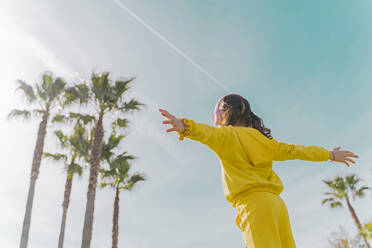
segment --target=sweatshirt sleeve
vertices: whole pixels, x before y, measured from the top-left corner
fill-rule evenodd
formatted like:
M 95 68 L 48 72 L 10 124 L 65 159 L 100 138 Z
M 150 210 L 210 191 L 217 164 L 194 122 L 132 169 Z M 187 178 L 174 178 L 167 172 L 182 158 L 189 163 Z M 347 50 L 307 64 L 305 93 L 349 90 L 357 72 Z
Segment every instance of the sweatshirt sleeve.
M 185 129 L 183 133 L 177 132 L 181 141 L 186 137 L 204 144 L 217 153 L 221 153 L 227 143 L 227 140 L 230 136 L 231 131 L 230 126 L 226 126 L 216 127 L 206 124 L 197 122 L 190 119 L 184 118 L 177 118 L 185 123 Z
M 330 155 L 328 150 L 320 146 L 313 145 L 305 146 L 306 145 L 289 144 L 284 142 L 276 141 L 275 139 L 271 139 L 275 147 L 274 157 L 273 160 L 276 161 L 281 161 L 298 159 L 302 160 L 313 161 L 326 161 L 330 159 Z

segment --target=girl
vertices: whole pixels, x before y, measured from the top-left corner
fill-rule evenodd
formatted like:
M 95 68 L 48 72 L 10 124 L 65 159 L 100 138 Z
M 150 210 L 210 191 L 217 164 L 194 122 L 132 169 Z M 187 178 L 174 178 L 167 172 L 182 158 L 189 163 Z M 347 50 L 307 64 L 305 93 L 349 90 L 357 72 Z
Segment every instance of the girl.
M 161 123 L 166 124 L 172 124 L 172 128 L 166 130 L 166 132 L 177 131 L 180 140 L 186 137 L 204 144 L 214 151 L 220 160 L 222 171 L 222 184 L 226 200 L 237 210 L 236 224 L 242 232 L 245 244 L 249 248 L 291 248 L 296 247 L 292 233 L 288 214 L 286 206 L 280 195 L 283 190 L 283 185 L 279 177 L 272 169 L 273 161 L 279 161 L 299 159 L 310 161 L 335 161 L 344 163 L 349 166 L 348 162 L 356 163 L 350 157 L 359 157 L 350 151 L 344 151 L 337 147 L 330 151 L 322 147 L 313 145 L 308 146 L 289 144 L 275 140 L 270 133 L 270 129 L 265 127 L 262 120 L 252 112 L 248 101 L 239 95 L 235 94 L 230 94 L 221 98 L 216 104 L 212 119 L 216 127 L 201 123 L 185 118 L 177 118 L 165 110 L 159 109 L 162 115 L 168 119 Z

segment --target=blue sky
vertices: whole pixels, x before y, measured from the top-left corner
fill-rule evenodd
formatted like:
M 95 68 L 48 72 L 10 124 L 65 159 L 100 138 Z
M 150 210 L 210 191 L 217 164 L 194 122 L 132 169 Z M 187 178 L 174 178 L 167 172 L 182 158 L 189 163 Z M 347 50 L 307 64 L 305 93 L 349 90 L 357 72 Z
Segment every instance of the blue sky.
M 15 247 L 19 242 L 29 182 L 29 175 L 38 122 L 6 121 L 6 115 L 12 109 L 25 107 L 20 95 L 14 92 L 16 79 L 22 79 L 31 84 L 37 81 L 42 71 L 50 70 L 72 83 L 90 76 L 92 71 L 111 71 L 113 78 L 136 76 L 128 97 L 136 97 L 149 107 L 128 117 L 132 122 L 121 148 L 140 158 L 133 165 L 134 171 L 144 172 L 149 179 L 131 192 L 122 192 L 121 198 L 119 246 L 137 248 L 150 247 L 243 247 L 243 239 L 235 223 L 236 211 L 224 199 L 221 183 L 219 161 L 215 154 L 199 143 L 186 139 L 179 142 L 176 133 L 166 133 L 158 107 L 166 109 L 178 117 L 184 117 L 212 125 L 211 116 L 215 103 L 226 92 L 111 1 L 17 1 L 3 0 L 0 9 L 0 65 L 2 69 L 2 89 L 0 98 L 1 168 L 0 182 L 2 247 Z M 168 1 L 120 0 L 128 7 L 234 92 L 242 95 L 250 102 L 252 109 L 272 131 L 273 138 L 289 143 L 321 146 L 330 150 L 337 146 L 360 155 L 356 165 L 349 168 L 340 163 L 299 161 L 274 162 L 274 169 L 283 180 L 285 188 L 282 196 L 287 205 L 296 242 L 299 247 L 328 247 L 327 238 L 340 224 L 352 235 L 356 234 L 356 228 L 346 209 L 333 211 L 320 204 L 326 189 L 321 180 L 354 171 L 364 179 L 363 183 L 372 187 L 372 147 L 371 143 L 372 105 L 370 94 L 372 90 L 372 35 L 370 27 L 372 5 L 370 1 L 227 1 Z M 61 215 L 61 207 L 65 178 L 61 166 L 43 161 L 36 190 L 29 243 L 29 247 L 51 247 L 57 244 Z M 74 181 L 65 239 L 66 247 L 80 247 L 86 196 L 88 171 L 81 178 Z M 111 228 L 114 192 L 108 189 L 99 189 L 97 193 L 92 247 L 106 247 L 111 244 Z M 366 197 L 353 203 L 362 223 L 371 220 L 372 195 L 368 193 Z M 55 149 L 56 142 L 50 129 L 45 148 Z

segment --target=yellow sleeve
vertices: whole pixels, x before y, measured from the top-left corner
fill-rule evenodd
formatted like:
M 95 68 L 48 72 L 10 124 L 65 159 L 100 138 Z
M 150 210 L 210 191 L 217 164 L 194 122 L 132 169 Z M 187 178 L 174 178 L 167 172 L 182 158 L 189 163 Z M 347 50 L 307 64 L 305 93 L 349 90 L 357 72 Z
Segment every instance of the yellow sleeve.
M 274 158 L 272 159 L 275 161 L 281 161 L 298 159 L 302 160 L 313 161 L 326 161 L 330 159 L 330 155 L 328 150 L 320 146 L 313 145 L 305 146 L 306 145 L 289 144 L 271 139 L 275 146 Z
M 183 140 L 185 136 L 186 137 L 193 140 L 198 141 L 203 144 L 207 146 L 217 153 L 219 153 L 223 150 L 225 145 L 227 144 L 227 140 L 230 135 L 230 130 L 229 126 L 216 127 L 206 124 L 197 122 L 190 119 L 184 118 L 177 118 L 185 123 L 185 131 L 182 133 L 177 131 L 179 136 L 179 140 Z

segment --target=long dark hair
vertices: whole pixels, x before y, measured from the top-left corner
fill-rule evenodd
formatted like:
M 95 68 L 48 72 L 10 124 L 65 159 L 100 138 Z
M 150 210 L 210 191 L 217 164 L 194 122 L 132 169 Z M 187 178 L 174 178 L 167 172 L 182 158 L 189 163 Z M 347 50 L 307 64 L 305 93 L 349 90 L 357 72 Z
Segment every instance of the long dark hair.
M 268 138 L 270 139 L 274 138 L 271 135 L 271 129 L 265 127 L 262 119 L 253 113 L 251 110 L 249 102 L 243 97 L 237 94 L 230 94 L 223 97 L 220 104 L 223 110 L 222 119 L 222 125 L 235 125 L 239 123 L 247 127 L 253 127 L 259 131 Z

